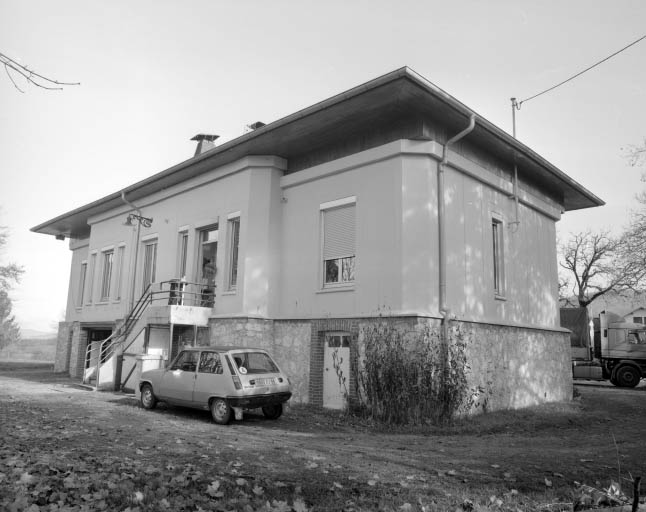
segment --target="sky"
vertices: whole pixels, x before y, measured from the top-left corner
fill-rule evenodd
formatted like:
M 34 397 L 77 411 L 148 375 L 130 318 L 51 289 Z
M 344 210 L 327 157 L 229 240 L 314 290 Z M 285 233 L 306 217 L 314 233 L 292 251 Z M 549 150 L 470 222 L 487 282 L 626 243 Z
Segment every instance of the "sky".
M 258 120 L 268 123 L 403 66 L 408 66 L 510 134 L 512 130 L 511 96 L 523 100 L 558 83 L 646 34 L 646 3 L 641 0 L 512 0 L 396 1 L 365 0 L 183 1 L 0 0 L 0 52 L 48 77 L 82 84 L 48 92 L 17 80 L 24 93 L 18 92 L 5 73 L 0 71 L 0 225 L 9 228 L 10 239 L 0 256 L 0 264 L 20 263 L 26 271 L 20 283 L 11 291 L 16 319 L 23 328 L 52 332 L 64 317 L 71 259 L 68 243 L 28 231 L 31 227 L 123 188 L 193 156 L 195 133 L 215 133 L 221 143 L 243 134 L 245 126 Z M 645 187 L 639 170 L 629 166 L 622 148 L 642 143 L 646 135 L 646 39 L 567 84 L 524 104 L 516 114 L 517 138 L 606 202 L 604 207 L 566 213 L 557 226 L 559 237 L 589 228 L 618 230 L 627 224 L 636 193 Z

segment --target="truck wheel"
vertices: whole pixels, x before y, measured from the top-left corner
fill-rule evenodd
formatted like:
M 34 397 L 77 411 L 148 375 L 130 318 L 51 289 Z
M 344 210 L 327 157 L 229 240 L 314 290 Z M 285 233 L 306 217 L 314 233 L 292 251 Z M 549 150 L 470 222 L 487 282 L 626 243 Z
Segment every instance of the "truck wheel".
M 623 366 L 616 371 L 615 375 L 617 382 L 620 387 L 628 387 L 633 388 L 637 386 L 641 379 L 641 375 L 640 371 L 635 368 L 631 366 Z

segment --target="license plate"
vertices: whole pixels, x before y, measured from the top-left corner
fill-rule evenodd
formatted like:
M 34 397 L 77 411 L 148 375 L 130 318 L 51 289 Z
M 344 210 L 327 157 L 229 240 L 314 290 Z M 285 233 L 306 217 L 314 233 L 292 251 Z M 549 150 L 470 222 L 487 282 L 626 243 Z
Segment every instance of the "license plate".
M 259 378 L 261 379 L 256 379 L 256 385 L 263 386 L 271 385 L 275 384 L 275 379 L 273 378 Z

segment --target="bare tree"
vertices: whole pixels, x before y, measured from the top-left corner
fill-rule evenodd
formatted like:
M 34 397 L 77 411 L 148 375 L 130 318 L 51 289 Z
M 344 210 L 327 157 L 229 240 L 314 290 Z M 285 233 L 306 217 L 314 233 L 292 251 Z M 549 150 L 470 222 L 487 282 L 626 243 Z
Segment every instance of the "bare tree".
M 637 288 L 643 282 L 646 275 L 646 268 L 643 264 L 643 256 L 636 258 L 630 257 L 632 252 L 626 245 L 627 234 L 617 237 L 613 237 L 606 231 L 596 233 L 588 230 L 584 232 L 576 233 L 560 247 L 561 257 L 560 266 L 566 270 L 567 277 L 562 278 L 575 297 L 579 307 L 586 307 L 597 298 L 611 291 L 620 292 Z
M 624 155 L 628 161 L 629 165 L 633 167 L 642 167 L 646 162 L 646 136 L 640 144 L 635 145 L 633 144 L 628 145 L 622 149 Z M 644 179 L 644 176 L 641 178 Z
M 20 330 L 12 313 L 12 302 L 8 292 L 13 284 L 18 282 L 24 270 L 13 262 L 5 265 L 0 265 L 0 348 L 16 342 L 20 340 Z M 3 249 L 7 242 L 8 236 L 7 228 L 0 226 L 0 250 Z
M 5 55 L 0 52 L 0 62 L 4 65 L 5 71 L 10 80 L 18 91 L 25 92 L 17 84 L 16 79 L 23 80 L 28 84 L 41 88 L 49 90 L 62 90 L 63 86 L 80 85 L 80 83 L 61 82 L 47 77 L 36 72 L 24 65 Z

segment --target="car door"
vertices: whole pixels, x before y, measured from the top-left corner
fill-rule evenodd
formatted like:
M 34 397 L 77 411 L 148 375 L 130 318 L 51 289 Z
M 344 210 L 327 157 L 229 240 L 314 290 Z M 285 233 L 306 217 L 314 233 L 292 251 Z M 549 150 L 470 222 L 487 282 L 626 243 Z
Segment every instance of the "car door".
M 222 355 L 215 351 L 207 351 L 201 351 L 198 369 L 195 381 L 193 400 L 199 405 L 207 407 L 209 398 L 215 395 L 225 397 L 227 394 L 227 381 L 231 381 L 230 377 L 225 376 L 223 369 Z
M 164 373 L 161 380 L 159 388 L 155 393 L 161 398 L 170 402 L 182 405 L 192 405 L 198 358 L 199 351 L 182 351 Z

